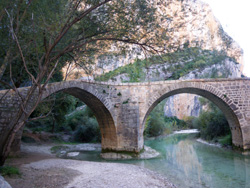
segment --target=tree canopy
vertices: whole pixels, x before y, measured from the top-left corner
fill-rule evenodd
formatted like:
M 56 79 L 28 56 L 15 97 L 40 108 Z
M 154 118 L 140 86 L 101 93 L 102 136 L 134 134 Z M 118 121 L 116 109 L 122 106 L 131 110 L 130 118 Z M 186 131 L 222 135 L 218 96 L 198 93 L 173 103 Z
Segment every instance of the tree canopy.
M 160 26 L 155 21 L 155 10 L 152 5 L 144 0 L 128 0 L 124 1 L 104 0 L 45 0 L 41 1 L 33 0 L 11 0 L 0 2 L 0 35 L 1 39 L 0 50 L 0 81 L 2 89 L 13 89 L 19 98 L 20 104 L 20 108 L 8 127 L 5 134 L 0 140 L 0 165 L 3 164 L 10 151 L 10 147 L 14 139 L 17 132 L 22 129 L 26 121 L 30 115 L 35 109 L 41 100 L 42 93 L 46 84 L 53 80 L 61 80 L 60 70 L 67 61 L 71 61 L 83 64 L 90 63 L 92 54 L 98 53 L 105 53 L 106 47 L 118 48 L 122 50 L 134 50 L 128 45 L 138 45 L 143 51 L 152 52 L 158 52 L 160 49 L 157 44 L 157 32 L 153 32 Z M 30 86 L 26 96 L 21 96 L 18 92 L 17 87 Z M 36 92 L 36 101 L 30 109 L 30 102 Z
M 45 81 L 49 74 L 55 67 L 59 71 L 66 61 L 75 61 L 84 64 L 91 62 L 92 55 L 98 52 L 103 53 L 112 45 L 116 48 L 122 48 L 122 50 L 132 50 L 125 44 L 134 44 L 138 45 L 147 51 L 156 51 L 156 40 L 154 36 L 154 30 L 159 26 L 154 22 L 155 18 L 154 9 L 144 0 L 125 1 L 99 0 L 43 0 L 45 1 L 9 0 L 0 3 L 0 34 L 1 38 L 0 51 L 0 63 L 1 61 L 0 76 L 1 80 L 16 86 L 31 85 L 30 80 L 33 79 L 33 83 L 37 79 Z M 148 35 L 152 36 L 149 39 Z

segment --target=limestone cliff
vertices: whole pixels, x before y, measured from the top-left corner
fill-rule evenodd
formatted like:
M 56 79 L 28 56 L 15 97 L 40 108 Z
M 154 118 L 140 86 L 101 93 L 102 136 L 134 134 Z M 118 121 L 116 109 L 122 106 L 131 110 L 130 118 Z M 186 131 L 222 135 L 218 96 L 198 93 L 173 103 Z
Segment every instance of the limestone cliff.
M 154 5 L 160 14 L 164 15 L 166 19 L 162 21 L 162 27 L 168 31 L 167 35 L 170 42 L 175 41 L 177 45 L 185 45 L 186 42 L 188 42 L 189 46 L 199 46 L 203 49 L 207 49 L 211 50 L 214 49 L 220 51 L 224 50 L 229 57 L 234 57 L 238 63 L 243 65 L 242 50 L 238 44 L 229 36 L 224 32 L 222 27 L 218 20 L 215 18 L 209 5 L 199 0 L 171 0 L 165 1 L 155 0 Z M 171 21 L 168 20 L 171 19 Z
M 157 9 L 156 13 L 159 17 L 158 21 L 162 28 L 156 31 L 161 38 L 161 44 L 170 51 L 173 46 L 180 48 L 185 47 L 191 47 L 198 46 L 203 49 L 223 51 L 230 57 L 234 57 L 240 65 L 241 72 L 243 68 L 243 51 L 235 41 L 223 31 L 223 29 L 218 20 L 215 18 L 209 5 L 199 0 L 169 0 L 167 1 L 155 0 L 148 1 Z M 130 63 L 133 63 L 136 58 L 144 59 L 144 55 L 141 50 L 141 49 L 136 46 L 131 46 L 131 53 L 124 54 L 118 50 L 114 45 L 111 45 L 109 49 L 104 50 L 103 54 L 96 54 L 93 58 L 94 64 L 89 66 L 88 67 L 88 71 L 76 68 L 72 71 L 69 78 L 73 79 L 86 76 L 86 72 L 92 79 L 96 76 L 113 70 Z M 65 67 L 64 72 L 66 71 L 67 67 Z M 148 38 L 150 38 L 149 34 Z

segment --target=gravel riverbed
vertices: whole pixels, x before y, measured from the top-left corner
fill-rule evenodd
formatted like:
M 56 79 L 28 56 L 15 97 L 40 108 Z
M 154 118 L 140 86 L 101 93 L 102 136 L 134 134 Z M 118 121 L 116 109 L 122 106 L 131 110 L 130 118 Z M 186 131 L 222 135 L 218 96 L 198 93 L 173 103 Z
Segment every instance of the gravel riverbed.
M 161 188 L 176 187 L 164 177 L 157 173 L 147 169 L 133 165 L 128 164 L 104 162 L 97 162 L 81 161 L 65 159 L 59 159 L 48 152 L 51 146 L 31 146 L 25 145 L 22 149 L 21 157 L 8 159 L 7 164 L 19 167 L 22 175 L 13 177 L 5 177 L 12 187 L 13 188 L 22 188 L 27 187 L 31 188 L 35 187 L 38 188 L 79 188 Z

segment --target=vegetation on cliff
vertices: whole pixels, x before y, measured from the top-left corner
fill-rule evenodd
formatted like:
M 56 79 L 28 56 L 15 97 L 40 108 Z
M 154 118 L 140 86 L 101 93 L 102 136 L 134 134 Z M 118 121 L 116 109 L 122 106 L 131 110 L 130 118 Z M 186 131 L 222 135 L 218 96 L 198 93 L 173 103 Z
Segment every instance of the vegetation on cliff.
M 141 60 L 137 59 L 134 63 L 123 66 L 102 75 L 94 79 L 100 81 L 106 81 L 111 80 L 115 77 L 122 74 L 127 74 L 129 78 L 129 82 L 138 82 L 147 80 L 147 71 L 152 65 L 167 64 L 169 65 L 168 68 L 162 68 L 161 72 L 162 71 L 167 73 L 168 72 L 172 75 L 167 78 L 161 78 L 163 79 L 172 80 L 176 80 L 192 71 L 196 69 L 201 70 L 212 65 L 221 63 L 227 58 L 237 63 L 234 59 L 229 57 L 223 52 L 216 51 L 204 50 L 198 47 L 185 47 L 187 48 L 180 49 L 174 52 L 165 54 L 160 56 L 153 56 L 149 58 Z M 212 75 L 212 77 L 218 77 L 215 71 Z M 225 77 L 228 75 L 224 75 Z

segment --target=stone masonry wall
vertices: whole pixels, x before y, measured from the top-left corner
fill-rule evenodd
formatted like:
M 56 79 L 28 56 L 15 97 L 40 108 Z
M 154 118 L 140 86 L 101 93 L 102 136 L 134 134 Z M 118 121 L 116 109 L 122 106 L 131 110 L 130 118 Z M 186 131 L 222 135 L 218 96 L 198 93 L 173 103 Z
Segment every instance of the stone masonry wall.
M 188 93 L 200 95 L 214 102 L 222 111 L 225 115 L 229 123 L 232 132 L 233 142 L 235 146 L 245 149 L 250 149 L 250 79 L 240 79 L 230 79 L 184 80 L 151 82 L 143 83 L 117 83 L 112 84 L 104 82 L 85 81 L 79 80 L 74 80 L 50 84 L 47 86 L 43 96 L 45 98 L 53 93 L 62 91 L 70 94 L 78 98 L 84 102 L 94 111 L 100 127 L 102 136 L 102 145 L 103 151 L 109 150 L 139 152 L 143 147 L 143 133 L 145 121 L 152 109 L 162 100 L 170 96 L 181 93 Z M 10 91 L 0 102 L 0 140 L 5 135 L 6 131 L 18 108 L 18 102 L 14 92 Z M 19 92 L 26 93 L 28 88 L 21 88 Z M 0 98 L 7 92 L 5 91 L 0 91 Z

